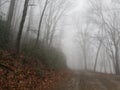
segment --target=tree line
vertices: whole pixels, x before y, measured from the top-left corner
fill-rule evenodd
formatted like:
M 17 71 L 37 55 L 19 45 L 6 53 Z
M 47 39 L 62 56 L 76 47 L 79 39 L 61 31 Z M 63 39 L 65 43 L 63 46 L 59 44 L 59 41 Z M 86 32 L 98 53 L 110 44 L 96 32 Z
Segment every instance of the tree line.
M 60 29 L 59 31 L 57 30 L 61 17 L 63 16 L 67 9 L 69 2 L 65 0 L 21 0 L 10 0 L 10 3 L 8 0 L 4 1 L 5 0 L 0 0 L 0 33 L 0 48 L 3 49 L 14 49 L 17 54 L 24 52 L 28 54 L 33 54 L 38 57 L 46 59 L 46 60 L 51 59 L 51 61 L 44 61 L 44 62 L 48 62 L 51 64 L 55 62 L 56 62 L 56 63 L 60 62 L 64 65 L 66 65 L 62 63 L 66 61 L 64 60 L 60 60 L 60 57 L 62 57 L 62 59 L 65 59 L 65 57 L 61 50 L 60 51 L 60 47 L 55 44 L 61 44 Z M 8 12 L 7 14 L 3 15 L 3 13 L 5 13 L 3 9 Z M 37 12 L 40 14 L 35 17 L 35 16 L 35 12 Z M 59 59 L 59 61 L 58 62 L 54 61 L 57 59 Z M 39 10 L 36 10 L 36 6 L 37 8 Z M 6 17 L 6 18 L 4 17 L 5 15 Z M 54 62 L 52 62 L 53 59 Z M 36 20 L 37 18 L 37 22 Z
M 83 17 L 85 18 L 84 23 L 83 21 L 81 26 L 80 23 L 81 25 L 80 21 L 76 20 L 77 24 L 76 22 L 75 24 L 78 30 L 77 39 L 78 42 L 80 47 L 81 54 L 81 58 L 84 62 L 84 68 L 88 70 L 98 71 L 102 72 L 106 72 L 120 74 L 120 9 L 120 5 L 119 0 L 113 1 L 106 1 L 106 2 L 103 0 L 89 0 L 89 8 L 86 13 L 88 13 Z M 92 64 L 90 63 L 91 61 L 92 63 Z

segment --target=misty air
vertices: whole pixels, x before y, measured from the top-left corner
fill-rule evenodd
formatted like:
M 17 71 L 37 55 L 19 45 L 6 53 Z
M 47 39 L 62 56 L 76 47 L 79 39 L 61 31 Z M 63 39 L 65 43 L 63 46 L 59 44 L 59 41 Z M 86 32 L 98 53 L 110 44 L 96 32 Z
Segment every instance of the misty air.
M 0 0 L 0 90 L 120 90 L 120 0 Z

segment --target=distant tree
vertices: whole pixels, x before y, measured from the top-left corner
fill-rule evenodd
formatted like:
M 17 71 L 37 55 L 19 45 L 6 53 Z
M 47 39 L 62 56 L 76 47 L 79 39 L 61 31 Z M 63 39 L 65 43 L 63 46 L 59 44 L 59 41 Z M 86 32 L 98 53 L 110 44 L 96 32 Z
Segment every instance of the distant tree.
M 5 0 L 3 3 L 0 3 L 0 8 L 5 4 L 8 2 L 9 2 L 9 0 Z M 1 0 L 0 0 L 0 2 L 3 1 Z
M 119 61 L 120 62 L 119 54 L 120 50 L 119 52 L 120 46 L 119 47 L 120 43 L 120 32 L 119 27 L 120 27 L 119 25 L 120 21 L 119 23 L 120 18 L 119 11 L 117 8 L 119 7 L 112 7 L 112 5 L 111 6 L 103 5 L 103 4 L 102 0 L 101 2 L 97 0 L 92 0 L 91 4 L 92 6 L 91 11 L 93 12 L 92 15 L 94 17 L 90 19 L 94 21 L 94 24 L 97 24 L 102 32 L 103 29 L 103 32 L 104 40 L 102 40 L 102 43 L 107 50 L 107 52 L 111 58 L 113 62 L 113 66 L 115 70 L 116 75 L 117 74 L 120 74 L 120 65 Z M 102 25 L 104 26 L 102 29 Z M 112 2 L 110 3 L 112 4 Z
M 91 39 L 90 41 L 91 37 L 89 31 L 89 23 L 88 22 L 83 24 L 80 26 L 77 25 L 78 23 L 77 21 L 76 25 L 76 26 L 78 30 L 77 37 L 77 41 L 80 47 L 79 51 L 80 50 L 82 54 L 82 55 L 81 59 L 82 57 L 84 64 L 84 69 L 87 70 L 88 70 L 89 65 L 88 61 L 89 57 L 88 53 L 91 53 L 89 51 L 91 48 Z
M 15 3 L 16 0 L 11 0 L 9 10 L 8 14 L 7 23 L 8 29 L 12 28 L 11 27 L 11 24 L 14 13 Z
M 54 1 L 50 1 L 48 7 L 46 14 L 48 16 L 45 17 L 46 21 L 46 25 L 47 23 L 46 28 L 47 26 L 46 31 L 45 40 L 46 44 L 50 45 L 51 46 L 52 46 L 54 37 L 57 30 L 56 29 L 58 23 L 60 19 L 64 14 L 67 9 L 67 5 L 68 1 L 62 0 L 52 0 Z
M 94 71 L 96 71 L 97 64 L 99 56 L 100 51 L 102 44 L 102 39 L 98 37 L 99 44 L 97 50 L 97 52 L 95 58 Z
M 40 36 L 42 23 L 44 16 L 48 3 L 49 0 L 46 0 L 45 3 L 45 4 L 42 11 L 40 18 L 38 30 L 37 35 L 35 46 L 37 46 L 38 45 Z

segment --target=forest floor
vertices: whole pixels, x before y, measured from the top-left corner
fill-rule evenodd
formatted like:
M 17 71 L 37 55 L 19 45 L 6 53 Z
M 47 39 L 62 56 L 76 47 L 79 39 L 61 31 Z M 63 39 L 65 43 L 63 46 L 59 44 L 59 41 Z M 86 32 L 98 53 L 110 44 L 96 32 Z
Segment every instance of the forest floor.
M 81 71 L 73 71 L 67 70 L 55 71 L 50 69 L 45 65 L 44 65 L 37 59 L 30 57 L 25 57 L 24 55 L 20 55 L 16 56 L 14 53 L 10 53 L 6 51 L 0 51 L 0 90 L 120 90 L 120 76 L 109 74 L 97 73 Z M 7 66 L 5 67 L 1 66 L 1 64 Z

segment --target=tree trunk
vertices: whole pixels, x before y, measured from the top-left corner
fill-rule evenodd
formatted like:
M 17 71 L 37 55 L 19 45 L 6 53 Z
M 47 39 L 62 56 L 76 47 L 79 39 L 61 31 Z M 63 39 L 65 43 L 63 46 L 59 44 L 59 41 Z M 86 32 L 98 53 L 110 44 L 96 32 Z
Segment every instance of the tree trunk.
M 25 21 L 27 13 L 29 0 L 25 0 L 24 8 L 22 17 L 19 29 L 16 42 L 16 49 L 17 53 L 20 53 L 20 47 L 22 35 L 22 33 Z
M 99 54 L 102 43 L 100 41 L 100 43 L 98 47 L 96 56 L 95 60 L 94 69 L 94 73 L 96 70 L 98 59 Z
M 119 65 L 119 57 L 118 48 L 119 47 L 115 46 L 115 54 L 116 66 L 115 68 L 116 74 L 120 74 Z
M 40 35 L 42 23 L 45 12 L 46 8 L 47 8 L 48 0 L 46 0 L 45 5 L 42 12 L 40 19 L 38 30 L 36 41 L 35 46 L 39 45 L 38 44 Z
M 9 9 L 7 22 L 8 29 L 12 28 L 11 27 L 11 24 L 14 12 L 15 4 L 16 1 L 15 0 L 11 0 Z
M 87 56 L 86 53 L 87 55 L 86 50 L 86 44 L 84 44 L 83 49 L 84 62 L 85 70 L 87 70 Z

